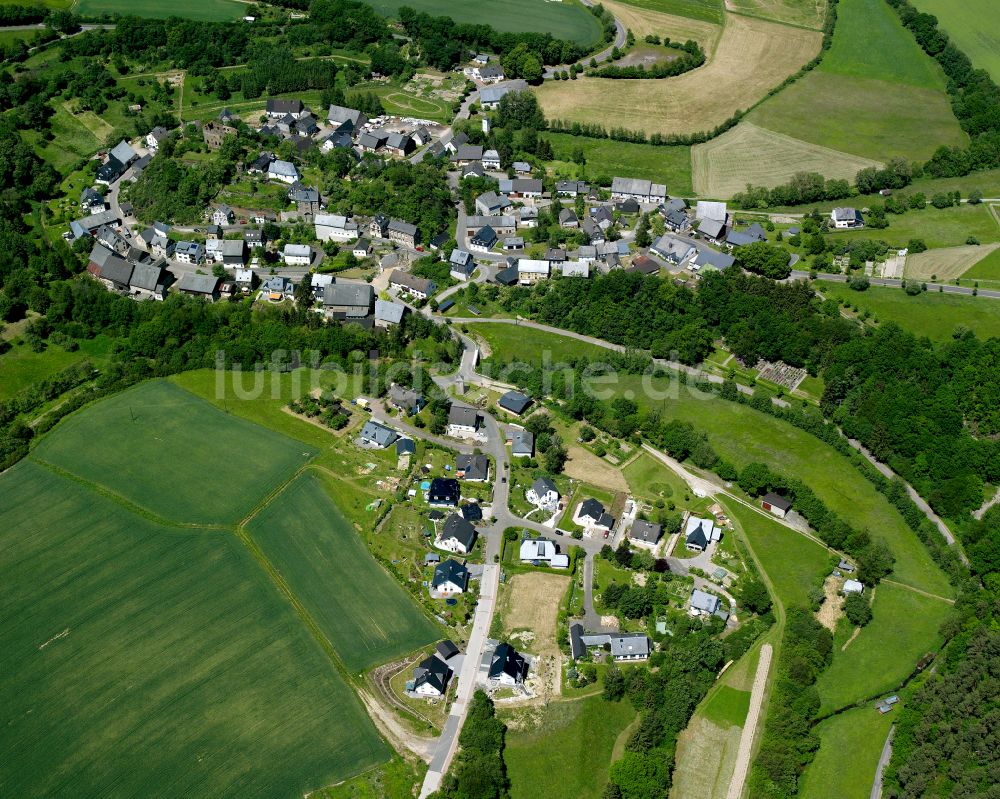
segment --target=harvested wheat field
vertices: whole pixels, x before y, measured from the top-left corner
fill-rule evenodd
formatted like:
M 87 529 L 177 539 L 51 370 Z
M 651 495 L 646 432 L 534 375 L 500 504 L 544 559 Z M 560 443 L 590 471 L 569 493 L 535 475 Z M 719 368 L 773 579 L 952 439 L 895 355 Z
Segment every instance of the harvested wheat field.
M 695 193 L 701 196 L 727 198 L 744 189 L 748 183 L 758 186 L 772 187 L 786 183 L 798 172 L 817 172 L 828 178 L 839 178 L 853 180 L 860 169 L 870 166 L 880 166 L 879 162 L 810 143 L 765 129 L 744 121 L 721 136 L 692 148 L 692 179 Z
M 535 91 L 548 119 L 587 123 L 602 119 L 608 127 L 619 126 L 648 133 L 695 133 L 713 129 L 741 109 L 747 109 L 818 53 L 821 41 L 821 33 L 731 14 L 715 52 L 706 65 L 675 78 L 624 80 L 582 77 L 575 81 L 548 81 Z
M 692 39 L 698 42 L 708 54 L 712 53 L 722 31 L 722 26 L 713 23 L 642 8 L 613 0 L 607 0 L 601 4 L 618 19 L 627 29 L 632 31 L 636 38 L 641 40 L 647 35 L 669 36 L 672 41 L 684 41 Z
M 822 29 L 826 10 L 826 0 L 726 0 L 727 10 L 769 20 L 816 29 Z
M 907 255 L 904 276 L 908 278 L 923 280 L 933 279 L 942 281 L 960 277 L 977 263 L 998 248 L 1000 244 L 983 245 L 967 245 L 933 249 L 920 253 Z

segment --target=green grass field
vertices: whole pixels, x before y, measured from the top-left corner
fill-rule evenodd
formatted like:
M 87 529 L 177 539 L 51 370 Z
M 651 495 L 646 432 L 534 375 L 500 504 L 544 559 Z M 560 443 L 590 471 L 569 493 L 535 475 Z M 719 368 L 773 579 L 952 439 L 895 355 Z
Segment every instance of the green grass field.
M 629 5 L 653 11 L 721 24 L 723 20 L 723 6 L 720 0 L 622 0 Z
M 838 4 L 838 20 L 830 50 L 825 55 L 819 67 L 754 110 L 747 119 L 755 124 L 815 144 L 882 161 L 894 156 L 927 159 L 940 144 L 961 145 L 967 140 L 953 114 L 944 89 L 944 77 L 935 63 L 921 51 L 911 34 L 903 28 L 894 11 L 881 0 L 844 0 Z
M 689 491 L 687 484 L 674 472 L 648 454 L 643 453 L 621 470 L 634 496 L 651 501 L 671 499 L 679 505 L 684 505 L 683 498 Z
M 803 799 L 829 799 L 834 785 L 837 796 L 846 799 L 864 799 L 869 796 L 883 745 L 898 710 L 882 716 L 870 705 L 851 710 L 822 722 L 815 729 L 820 738 L 820 746 L 814 761 L 808 766 L 800 782 L 798 794 Z
M 817 684 L 824 712 L 840 708 L 868 698 L 879 692 L 894 690 L 913 670 L 919 658 L 941 644 L 939 628 L 951 613 L 951 606 L 944 601 L 924 596 L 899 586 L 883 582 L 877 587 L 873 605 L 874 618 L 848 646 L 845 652 L 840 649 L 847 640 L 838 633 L 832 665 L 820 676 Z
M 573 358 L 585 357 L 596 360 L 608 357 L 610 351 L 601 347 L 567 337 L 513 324 L 487 323 L 471 323 L 464 326 L 471 332 L 485 339 L 492 352 L 492 356 L 502 361 L 513 358 L 540 365 L 545 357 L 553 364 Z
M 822 30 L 826 4 L 824 0 L 728 0 L 727 7 L 730 11 L 788 24 Z
M 586 161 L 586 175 L 592 179 L 603 176 L 628 176 L 665 183 L 669 194 L 676 196 L 686 196 L 692 194 L 691 148 L 687 146 L 664 147 L 591 138 L 563 133 L 547 133 L 546 137 L 552 143 L 554 158 L 567 166 L 562 171 L 572 171 L 574 176 L 583 177 L 572 161 L 572 153 L 575 148 L 582 148 Z
M 350 671 L 357 671 L 411 651 L 440 637 L 440 630 L 420 612 L 401 586 L 375 562 L 315 476 L 304 473 L 291 484 L 247 526 L 252 537 L 335 647 Z
M 222 412 L 165 381 L 147 382 L 62 420 L 55 435 L 46 437 L 35 451 L 36 457 L 99 485 L 164 518 L 187 523 L 210 524 L 235 524 L 316 453 L 313 449 Z
M 983 244 L 1000 240 L 1000 227 L 985 204 L 965 204 L 939 210 L 929 205 L 923 210 L 911 211 L 901 215 L 887 214 L 889 227 L 881 230 L 866 228 L 835 233 L 831 241 L 849 240 L 861 238 L 884 240 L 894 247 L 905 248 L 911 238 L 921 238 L 929 248 L 937 248 L 964 245 L 969 236 L 974 236 Z
M 247 13 L 247 5 L 233 0 L 170 0 L 166 3 L 155 0 L 79 0 L 76 9 L 78 13 L 87 15 L 116 14 L 144 17 L 162 17 L 175 16 L 202 21 L 230 21 L 241 17 Z
M 872 287 L 864 292 L 856 292 L 839 283 L 818 282 L 816 286 L 825 296 L 845 300 L 876 316 L 880 322 L 892 321 L 918 335 L 941 341 L 950 340 L 955 329 L 961 325 L 972 330 L 982 339 L 1000 336 L 1000 302 L 987 298 L 946 294 L 930 291 L 911 297 L 900 289 Z
M 636 712 L 628 701 L 607 702 L 598 695 L 579 700 L 554 702 L 544 708 L 539 726 L 527 732 L 507 732 L 504 756 L 511 784 L 510 795 L 513 799 L 533 799 L 540 796 L 549 799 L 598 799 L 603 792 L 616 739 L 636 717 Z
M 738 524 L 778 595 L 779 601 L 786 607 L 793 605 L 809 605 L 809 591 L 822 585 L 825 575 L 829 573 L 831 554 L 820 545 L 782 525 L 735 502 L 726 502 L 727 511 Z
M 724 684 L 714 693 L 701 711 L 701 715 L 710 721 L 725 728 L 731 726 L 742 727 L 745 723 L 750 704 L 751 692 L 738 690 Z
M 977 263 L 970 269 L 964 273 L 962 277 L 975 280 L 996 281 L 1000 281 L 1000 250 L 995 250 Z
M 1000 81 L 1000 19 L 997 15 L 998 7 L 993 0 L 964 0 L 958 3 L 951 0 L 913 0 L 913 4 L 919 11 L 932 14 L 938 18 L 939 26 L 972 61 L 975 67 L 987 70 L 995 81 Z
M 16 345 L 8 352 L 0 356 L 0 399 L 6 399 L 37 382 L 53 376 L 60 371 L 85 359 L 89 359 L 98 366 L 105 362 L 109 354 L 111 342 L 107 337 L 101 336 L 95 339 L 80 341 L 80 350 L 69 352 L 57 346 L 49 346 L 42 352 L 34 353 L 27 344 Z
M 514 32 L 527 31 L 552 34 L 556 38 L 567 39 L 583 45 L 593 44 L 599 39 L 601 31 L 595 17 L 577 2 L 547 2 L 543 0 L 506 0 L 503 6 L 503 13 L 497 14 L 490 7 L 466 0 L 375 0 L 370 4 L 382 14 L 391 15 L 404 5 L 434 16 L 449 16 L 458 23 L 487 24 L 502 32 Z
M 7 796 L 293 796 L 342 780 L 385 760 L 389 754 L 352 692 L 249 553 L 231 534 L 205 530 L 183 531 L 159 525 L 29 460 L 0 477 L 0 494 L 17 500 L 0 506 L 0 578 L 4 586 L 4 610 L 0 624 L 0 702 L 6 713 L 0 733 L 0 794 Z M 172 465 L 160 458 L 148 467 L 160 472 L 168 489 Z

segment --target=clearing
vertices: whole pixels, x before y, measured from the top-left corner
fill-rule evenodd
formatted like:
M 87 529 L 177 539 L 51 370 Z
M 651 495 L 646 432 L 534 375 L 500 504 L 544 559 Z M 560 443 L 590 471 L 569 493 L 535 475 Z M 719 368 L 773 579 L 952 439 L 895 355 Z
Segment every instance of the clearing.
M 826 0 L 726 0 L 726 9 L 731 12 L 753 16 L 772 21 L 821 30 L 823 26 L 826 10 Z
M 744 121 L 731 130 L 712 140 L 692 147 L 691 152 L 693 186 L 696 193 L 703 196 L 726 198 L 744 190 L 748 185 L 772 187 L 786 183 L 798 172 L 817 172 L 828 178 L 846 179 L 852 182 L 859 170 L 869 166 L 880 166 L 879 162 L 803 141 Z
M 963 0 L 959 3 L 952 0 L 912 0 L 912 5 L 922 12 L 933 14 L 938 18 L 939 26 L 972 61 L 975 67 L 987 70 L 995 82 L 1000 80 L 1000 20 L 997 16 L 998 7 L 994 0 Z
M 34 451 L 34 456 L 96 484 L 161 517 L 186 524 L 232 524 L 243 518 L 269 493 L 291 477 L 316 451 L 312 448 L 218 410 L 167 381 L 146 382 L 109 399 L 90 406 L 60 422 L 54 435 L 47 436 Z
M 374 0 L 371 4 L 379 13 L 390 15 L 395 14 L 401 6 L 406 6 L 433 16 L 449 16 L 457 23 L 488 24 L 502 32 L 517 32 L 526 31 L 551 34 L 556 38 L 569 40 L 585 46 L 593 44 L 599 39 L 601 32 L 600 26 L 595 17 L 578 2 L 548 2 L 544 0 L 505 0 L 502 14 L 494 13 L 494 9 L 473 0 Z
M 902 27 L 894 11 L 882 0 L 841 0 L 832 45 L 817 68 L 750 113 L 748 121 L 802 140 L 884 162 L 894 156 L 928 159 L 939 145 L 963 145 L 967 140 L 952 112 L 941 69 L 918 47 L 912 35 Z
M 605 119 L 609 126 L 621 125 L 648 133 L 692 133 L 710 130 L 731 117 L 736 109 L 747 109 L 811 59 L 820 50 L 820 33 L 733 14 L 729 19 L 714 53 L 706 65 L 677 77 L 660 79 L 614 80 L 581 76 L 577 81 L 548 81 L 535 90 L 547 118 L 590 123 Z M 644 114 L 635 115 L 635 108 L 644 108 Z
M 919 336 L 925 336 L 938 341 L 950 340 L 956 328 L 962 326 L 972 330 L 982 339 L 1000 336 L 1000 302 L 994 299 L 928 291 L 912 297 L 899 288 L 871 287 L 864 292 L 853 291 L 843 284 L 818 282 L 816 286 L 825 296 L 845 301 L 863 311 L 867 310 L 880 322 L 895 322 Z
M 84 15 L 117 14 L 145 17 L 160 17 L 175 16 L 199 21 L 224 22 L 235 20 L 247 13 L 247 4 L 236 0 L 171 0 L 167 3 L 156 0 L 79 0 L 75 11 Z
M 350 689 L 249 552 L 228 532 L 166 528 L 28 459 L 0 477 L 0 494 L 18 499 L 0 506 L 0 578 L 4 586 L 4 613 L 0 625 L 0 671 L 20 678 L 0 681 L 0 702 L 7 718 L 0 731 L 0 794 L 11 796 L 145 796 L 298 795 L 351 776 L 387 759 L 390 754 Z M 168 488 L 173 464 L 157 461 Z M 115 441 L 111 435 L 93 442 L 92 451 Z
M 325 490 L 316 476 L 307 472 L 297 478 L 249 523 L 248 530 L 252 538 L 332 644 L 349 670 L 355 672 L 403 655 L 441 637 L 441 630 L 423 614 L 401 586 L 377 564 Z M 378 596 L 378 603 L 368 601 L 371 596 Z
M 543 708 L 519 710 L 504 719 L 510 726 L 506 738 L 504 757 L 511 784 L 510 793 L 512 799 L 534 799 L 539 796 L 548 799 L 600 799 L 608 777 L 612 755 L 618 736 L 636 719 L 637 713 L 628 701 L 608 702 L 599 696 L 591 696 L 584 699 L 554 702 Z

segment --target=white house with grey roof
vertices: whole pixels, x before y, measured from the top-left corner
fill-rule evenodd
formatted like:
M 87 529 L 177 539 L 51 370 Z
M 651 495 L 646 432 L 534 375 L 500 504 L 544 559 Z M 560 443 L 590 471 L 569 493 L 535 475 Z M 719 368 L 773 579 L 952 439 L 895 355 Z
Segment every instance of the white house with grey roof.
M 371 447 L 383 449 L 389 446 L 395 442 L 399 436 L 394 430 L 373 420 L 368 420 L 364 424 L 360 433 L 360 441 L 365 444 Z
M 399 325 L 407 309 L 405 305 L 386 300 L 376 299 L 374 311 L 374 323 L 375 327 L 386 329 L 393 325 Z
M 300 174 L 294 164 L 288 161 L 280 160 L 274 160 L 268 165 L 267 172 L 268 179 L 280 181 L 289 185 L 300 179 Z
M 370 284 L 351 281 L 338 281 L 325 287 L 323 297 L 323 310 L 328 318 L 346 321 L 361 321 L 372 315 L 374 304 L 374 289 Z
M 657 184 L 648 180 L 632 178 L 614 177 L 612 181 L 611 192 L 612 199 L 616 201 L 631 199 L 641 203 L 660 203 L 666 199 L 666 186 L 662 184 Z
M 449 410 L 447 430 L 448 435 L 457 438 L 485 438 L 485 434 L 482 429 L 482 418 L 475 408 L 456 403 L 452 403 Z
M 532 504 L 540 508 L 554 512 L 559 506 L 560 494 L 555 484 L 547 478 L 539 477 L 532 484 L 526 492 L 526 499 Z
M 653 253 L 669 263 L 676 265 L 683 264 L 697 252 L 696 248 L 690 243 L 670 234 L 665 234 L 656 240 L 650 248 Z
M 555 542 L 547 539 L 535 538 L 527 538 L 521 542 L 519 552 L 519 559 L 523 563 L 539 566 L 546 566 L 563 569 L 569 567 L 569 555 L 559 553 Z
M 193 264 L 201 264 L 205 259 L 205 250 L 204 245 L 199 242 L 187 241 L 181 241 L 176 243 L 174 250 L 174 259 L 182 263 Z
M 436 283 L 430 279 L 418 277 L 399 269 L 394 269 L 389 275 L 389 286 L 419 299 L 426 299 L 434 294 L 437 288 Z
M 342 215 L 322 214 L 315 214 L 314 219 L 315 234 L 318 241 L 339 241 L 344 242 L 357 240 L 359 233 L 359 227 L 357 223 Z
M 635 519 L 629 530 L 628 535 L 629 539 L 636 545 L 651 549 L 655 548 L 662 536 L 662 526 L 642 519 Z
M 311 263 L 313 254 L 311 246 L 306 244 L 290 244 L 286 244 L 282 252 L 282 261 L 287 266 L 307 266 Z
M 337 131 L 343 131 L 353 133 L 357 131 L 368 121 L 366 116 L 362 111 L 335 105 L 330 105 L 328 111 L 327 122 Z
M 696 588 L 692 592 L 689 603 L 691 615 L 695 616 L 700 615 L 714 615 L 721 607 L 721 600 L 716 596 Z
M 832 209 L 830 219 L 835 229 L 845 229 L 860 228 L 864 226 L 864 222 L 862 214 L 854 208 L 848 207 L 841 207 Z
M 534 436 L 530 431 L 519 428 L 512 428 L 508 436 L 508 442 L 511 447 L 511 453 L 512 457 L 531 457 L 534 453 Z
M 687 550 L 700 552 L 705 550 L 712 543 L 721 540 L 721 529 L 710 519 L 697 518 L 692 515 L 688 517 L 685 529 L 685 542 Z

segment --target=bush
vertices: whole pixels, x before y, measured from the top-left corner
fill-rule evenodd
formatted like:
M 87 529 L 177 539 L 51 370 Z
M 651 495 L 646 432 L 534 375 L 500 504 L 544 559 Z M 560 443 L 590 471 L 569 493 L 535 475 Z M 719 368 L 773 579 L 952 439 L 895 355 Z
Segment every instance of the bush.
M 850 289 L 860 292 L 865 291 L 870 287 L 870 281 L 866 275 L 856 275 L 849 278 L 848 285 Z
M 846 598 L 844 604 L 845 615 L 852 625 L 858 627 L 862 627 L 868 624 L 872 618 L 872 612 L 868 600 L 863 594 L 851 593 Z

